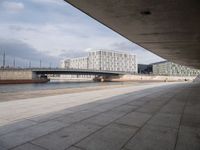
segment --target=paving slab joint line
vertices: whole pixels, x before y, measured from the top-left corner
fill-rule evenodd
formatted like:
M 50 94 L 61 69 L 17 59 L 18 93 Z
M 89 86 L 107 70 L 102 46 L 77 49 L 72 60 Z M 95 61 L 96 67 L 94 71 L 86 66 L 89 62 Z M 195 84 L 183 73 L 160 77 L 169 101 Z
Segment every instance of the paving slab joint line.
M 85 120 L 89 119 L 98 115 L 106 112 L 111 111 L 117 107 L 118 107 L 120 106 L 116 106 L 111 109 L 103 112 L 101 112 L 99 113 L 86 118 L 73 123 L 68 126 L 63 127 L 59 129 L 46 134 L 38 137 L 34 139 L 27 142 L 23 143 L 19 145 L 14 146 L 16 147 L 22 145 L 26 143 L 27 143 L 31 142 L 29 143 L 33 144 L 32 141 L 33 141 L 44 136 L 48 135 L 61 130 L 67 127 L 69 127 L 79 122 L 81 122 Z M 121 118 L 128 114 L 129 113 L 131 112 L 128 112 L 126 113 L 122 116 L 114 120 L 110 123 L 104 126 L 103 126 L 97 130 L 93 132 L 84 138 L 73 144 L 75 145 L 86 138 L 93 134 L 94 134 L 99 131 L 108 126 L 120 118 Z M 150 94 L 151 95 L 152 95 L 159 92 L 157 92 L 157 91 Z M 146 97 L 149 95 L 144 95 L 146 96 L 142 96 L 141 98 Z M 139 107 L 135 110 L 133 111 L 135 111 L 141 107 L 143 106 L 143 105 Z M 58 118 L 55 118 L 51 120 L 55 120 Z M 129 102 L 125 103 L 123 104 L 128 104 Z M 24 127 L 23 129 L 19 129 L 21 130 L 25 129 Z M 9 149 L 11 149 L 15 148 L 13 147 L 11 148 Z M 51 121 L 49 120 L 45 122 Z M 145 123 L 146 124 L 149 120 Z M 152 118 L 154 116 L 153 114 Z M 76 111 L 79 112 L 80 112 L 80 111 Z M 128 140 L 129 141 L 131 138 Z M 80 110 L 82 111 L 84 110 Z M 139 129 L 140 131 L 140 128 Z
M 17 131 L 23 130 L 30 127 L 37 125 L 38 124 L 35 124 L 22 128 L 14 130 L 1 134 L 0 137 L 1 137 L 7 134 Z M 27 120 L 29 119 L 25 119 L 23 121 Z M 7 126 L 6 124 L 5 126 Z M 37 123 L 38 123 L 38 122 L 37 121 Z M 14 122 L 14 124 L 15 124 L 15 123 Z M 9 125 L 9 124 L 8 123 L 8 125 Z
M 28 142 L 29 143 L 33 145 L 37 146 L 45 150 L 49 150 L 48 149 L 40 145 L 38 145 L 34 143 Z
M 137 128 L 139 129 L 140 127 L 133 125 L 128 125 L 123 123 L 115 122 L 114 123 L 121 126 L 125 126 L 130 128 L 134 128 L 132 127 Z
M 140 131 L 141 131 L 142 128 L 146 125 L 147 125 L 148 122 L 160 111 L 162 107 L 165 107 L 163 106 L 167 104 L 168 102 L 169 104 L 170 98 L 171 100 L 174 96 L 175 97 L 176 94 L 174 94 L 174 95 L 171 99 L 170 97 L 169 100 L 164 103 L 164 105 L 159 108 L 156 112 L 154 112 L 152 116 L 140 127 L 138 129 L 127 141 L 126 143 L 125 141 L 125 143 L 121 148 L 120 150 L 123 150 L 130 140 Z
M 74 147 L 81 150 L 88 150 L 83 148 L 82 148 L 76 145 L 74 145 L 72 144 L 71 146 L 65 149 L 66 150 L 67 150 L 71 147 Z
M 42 149 L 47 150 L 48 150 L 48 149 L 34 143 L 28 142 L 21 144 L 13 147 L 7 150 L 12 150 L 18 147 L 22 146 L 26 144 L 31 144 L 36 146 Z
M 32 140 L 28 141 L 29 142 L 32 144 L 32 141 L 36 140 L 47 135 L 51 134 L 55 132 L 57 132 L 67 127 L 73 126 L 73 125 L 83 121 L 91 118 L 101 114 L 104 113 L 109 112 L 107 111 L 111 111 L 116 108 L 120 106 L 116 106 L 111 109 L 103 112 L 101 112 L 99 113 L 86 118 L 73 123 L 68 126 L 63 127 L 59 129 L 46 134 L 38 137 Z M 116 121 L 118 119 L 122 117 L 123 117 L 129 113 L 131 112 L 128 112 L 126 113 L 122 116 L 114 120 L 110 123 L 104 126 L 98 126 L 101 127 L 97 130 L 93 132 L 87 136 L 75 143 L 73 144 L 76 144 L 88 137 L 93 134 L 99 131 L 109 125 Z M 25 143 L 23 143 L 19 145 L 15 146 L 16 147 L 21 145 L 27 143 L 26 141 Z M 57 120 L 55 119 L 57 118 L 53 119 L 53 120 Z M 127 104 L 126 102 L 125 104 Z M 48 121 L 50 121 L 49 119 Z
M 187 99 L 185 102 L 184 106 L 182 111 L 180 120 L 178 130 L 176 137 L 175 145 L 174 146 L 174 150 L 176 149 L 178 140 L 179 138 L 180 127 L 183 117 L 186 106 L 187 102 L 188 104 L 190 93 L 191 95 L 192 91 L 189 91 L 186 99 Z
M 103 126 L 97 130 L 93 132 L 87 136 L 76 142 L 71 146 L 78 146 L 75 144 L 77 144 L 85 139 L 90 136 L 101 130 L 106 127 L 113 123 L 117 124 L 119 123 L 115 123 L 115 121 L 125 116 L 130 113 L 132 112 L 128 112 L 126 113 L 120 117 L 114 120 L 108 124 L 104 126 Z M 137 127 L 138 129 L 138 131 L 137 130 L 135 134 L 134 132 L 134 134 L 121 148 L 121 149 L 124 148 L 124 147 L 132 137 L 135 137 L 133 136 L 143 127 Z M 154 116 L 153 114 L 152 117 L 146 121 L 146 123 L 143 125 L 147 124 L 147 122 Z M 144 105 L 140 106 L 135 110 L 133 111 L 135 111 L 141 107 L 143 106 Z M 122 126 L 126 126 L 128 125 L 124 125 Z M 162 107 L 158 110 L 159 111 Z M 166 104 L 168 102 L 167 100 Z M 113 110 L 115 108 L 114 106 Z M 127 104 L 129 103 L 124 103 Z M 110 111 L 113 109 L 109 110 Z M 146 97 L 145 95 L 144 97 Z M 156 112 L 155 113 L 156 115 Z
M 50 150 L 48 149 L 47 148 L 37 144 L 32 142 L 27 142 L 29 143 L 39 147 L 45 150 Z
M 85 139 L 90 136 L 96 133 L 106 127 L 113 123 L 117 124 L 119 123 L 115 123 L 115 121 L 125 116 L 131 112 L 128 112 L 126 113 L 120 117 L 114 120 L 108 124 L 100 127 L 100 128 L 93 132 L 88 135 L 80 140 L 71 145 L 72 146 L 79 147 L 75 144 L 77 144 Z M 120 107 L 118 106 L 115 107 L 107 111 L 109 111 L 111 111 L 117 107 Z M 106 110 L 105 112 L 99 113 L 100 114 L 107 112 Z M 143 106 L 139 106 L 138 108 L 142 107 Z M 86 119 L 92 118 L 90 117 Z M 85 119 L 81 121 L 87 120 Z M 128 125 L 124 125 L 122 126 L 126 126 Z M 82 148 L 81 148 L 81 149 L 85 150 Z M 127 104 L 129 103 L 124 103 Z M 65 149 L 67 150 L 67 148 Z
M 62 115 L 55 118 L 52 118 L 52 119 L 40 122 L 32 120 L 33 119 L 27 119 L 27 118 L 24 120 L 28 120 L 38 123 L 42 123 L 50 121 L 55 120 L 62 116 L 67 116 L 71 114 L 73 113 L 70 113 L 70 114 Z M 75 113 L 82 112 L 80 111 L 88 110 L 88 108 L 78 111 L 74 112 Z M 151 94 L 140 97 L 141 98 L 147 97 L 148 96 L 154 94 L 154 93 L 151 93 Z M 104 113 L 111 110 L 110 108 L 110 110 L 107 110 L 99 113 Z M 98 106 L 100 106 L 104 104 L 99 104 L 96 106 L 92 108 L 94 108 Z M 122 104 L 123 105 L 127 104 L 130 102 Z M 116 108 L 116 107 L 120 107 L 118 106 L 117 106 L 113 108 L 112 109 Z M 131 95 L 129 95 L 124 96 L 127 97 Z M 135 94 L 138 95 L 142 95 L 140 94 Z M 94 117 L 96 115 L 93 116 L 91 117 Z M 125 94 L 120 94 L 123 95 Z M 154 92 L 156 93 L 158 92 Z M 118 96 L 120 96 L 119 94 Z M 113 101 L 115 101 L 114 99 Z M 92 101 L 91 103 L 93 103 Z M 95 114 L 97 115 L 99 114 Z M 87 119 L 89 119 L 88 117 Z

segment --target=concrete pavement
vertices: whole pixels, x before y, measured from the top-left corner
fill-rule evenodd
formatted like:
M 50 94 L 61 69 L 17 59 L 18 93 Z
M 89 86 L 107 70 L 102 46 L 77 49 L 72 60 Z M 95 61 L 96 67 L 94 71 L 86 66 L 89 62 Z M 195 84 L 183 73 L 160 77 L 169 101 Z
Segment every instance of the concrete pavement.
M 5 150 L 9 149 L 16 150 L 162 150 L 200 150 L 200 84 L 194 84 L 190 83 L 182 84 L 163 84 L 149 85 L 146 87 L 132 87 L 97 91 L 80 93 L 80 95 L 75 94 L 71 95 L 69 94 L 47 97 L 39 99 L 32 99 L 6 102 L 0 103 L 0 150 Z

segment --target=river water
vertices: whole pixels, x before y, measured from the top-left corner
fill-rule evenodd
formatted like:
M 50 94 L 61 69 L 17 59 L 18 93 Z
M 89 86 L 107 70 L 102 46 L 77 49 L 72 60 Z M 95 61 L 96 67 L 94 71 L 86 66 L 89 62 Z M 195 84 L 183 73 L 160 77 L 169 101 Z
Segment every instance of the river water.
M 88 87 L 98 86 L 113 85 L 118 85 L 129 84 L 126 82 L 102 82 L 86 81 L 76 82 L 56 81 L 52 81 L 47 83 L 27 84 L 8 84 L 0 85 L 0 93 L 5 93 L 27 91 L 42 90 L 59 89 L 75 88 Z

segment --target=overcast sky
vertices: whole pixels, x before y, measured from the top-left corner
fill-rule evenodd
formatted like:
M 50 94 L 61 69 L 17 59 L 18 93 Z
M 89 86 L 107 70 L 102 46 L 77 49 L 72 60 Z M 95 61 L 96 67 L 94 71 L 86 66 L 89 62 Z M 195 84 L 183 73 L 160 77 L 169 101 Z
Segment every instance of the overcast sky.
M 58 66 L 59 60 L 68 57 L 73 57 L 86 56 L 89 50 L 99 49 L 103 49 L 127 51 L 134 52 L 137 56 L 138 62 L 145 64 L 160 61 L 163 59 L 129 41 L 105 26 L 86 15 L 62 0 L 0 0 L 0 55 L 1 53 L 0 61 L 0 65 L 2 65 L 2 55 L 4 50 L 6 53 L 7 59 L 7 64 L 11 65 L 14 59 L 16 60 L 16 65 L 24 66 L 28 66 L 30 60 L 33 66 L 39 66 L 40 58 L 42 61 L 42 66 L 49 66 L 50 62 L 54 66 Z

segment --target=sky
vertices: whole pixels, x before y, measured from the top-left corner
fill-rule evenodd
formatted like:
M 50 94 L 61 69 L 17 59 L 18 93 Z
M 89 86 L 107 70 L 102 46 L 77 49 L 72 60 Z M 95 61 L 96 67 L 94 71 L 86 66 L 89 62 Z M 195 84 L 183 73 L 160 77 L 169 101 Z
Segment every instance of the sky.
M 155 62 L 162 61 L 163 59 L 152 53 L 135 44 L 88 16 L 62 0 L 0 0 L 0 65 L 2 65 L 2 57 L 4 50 L 6 54 L 6 65 L 12 66 L 15 59 L 15 66 L 28 67 L 31 61 L 32 67 L 39 67 L 41 59 L 42 63 L 42 67 L 58 67 L 61 59 L 87 56 L 89 50 L 102 49 L 126 51 L 136 54 L 138 63 L 147 64 Z

